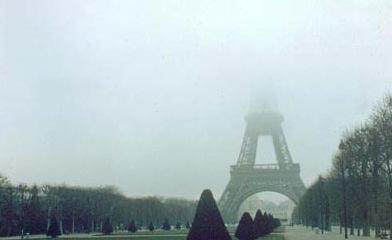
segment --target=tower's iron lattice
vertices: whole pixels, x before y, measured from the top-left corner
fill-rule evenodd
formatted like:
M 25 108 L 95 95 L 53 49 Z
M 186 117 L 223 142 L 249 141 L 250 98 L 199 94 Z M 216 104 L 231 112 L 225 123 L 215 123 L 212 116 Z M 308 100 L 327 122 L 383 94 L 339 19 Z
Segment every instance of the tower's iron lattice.
M 246 128 L 239 156 L 236 165 L 231 166 L 230 180 L 221 197 L 219 205 L 223 216 L 228 223 L 236 223 L 239 209 L 242 202 L 252 195 L 261 192 L 267 191 L 276 192 L 285 195 L 297 205 L 300 198 L 305 192 L 305 187 L 303 182 L 300 177 L 300 167 L 298 163 L 293 163 L 281 125 L 284 117 L 276 111 L 262 111 L 248 114 L 246 118 Z M 277 164 L 255 164 L 258 144 L 260 136 L 271 136 L 277 161 Z

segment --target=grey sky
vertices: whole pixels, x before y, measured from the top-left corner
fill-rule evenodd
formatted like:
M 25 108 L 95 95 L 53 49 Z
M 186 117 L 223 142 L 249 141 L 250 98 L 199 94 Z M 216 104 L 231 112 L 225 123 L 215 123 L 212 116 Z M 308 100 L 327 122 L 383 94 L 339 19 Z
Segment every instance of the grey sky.
M 285 117 L 284 128 L 290 149 L 295 161 L 301 163 L 303 180 L 309 185 L 319 174 L 326 172 L 342 131 L 366 118 L 372 107 L 392 85 L 392 5 L 389 0 L 366 0 L 285 1 L 281 0 L 247 1 L 28 1 L 0 0 L 0 171 L 16 182 L 39 183 L 65 183 L 91 186 L 104 185 L 115 185 L 128 195 L 157 195 L 196 198 L 203 188 L 210 188 L 219 196 L 229 179 L 229 165 L 236 163 L 244 128 L 244 115 L 248 112 L 251 93 L 276 96 L 280 110 Z

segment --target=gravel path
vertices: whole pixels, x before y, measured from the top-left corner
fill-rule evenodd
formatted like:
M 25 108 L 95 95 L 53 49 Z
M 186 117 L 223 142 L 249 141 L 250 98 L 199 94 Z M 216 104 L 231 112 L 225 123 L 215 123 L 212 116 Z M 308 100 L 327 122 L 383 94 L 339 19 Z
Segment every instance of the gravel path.
M 285 238 L 285 240 L 344 240 L 344 236 L 343 234 L 339 234 L 339 230 L 338 228 L 334 228 L 332 232 L 327 232 L 323 234 L 319 233 L 318 235 L 315 230 L 307 229 L 304 227 L 299 226 L 291 227 L 287 227 L 289 226 L 285 227 L 285 232 L 281 234 L 283 234 Z M 373 239 L 371 240 L 377 239 L 373 236 L 369 237 L 355 236 L 349 235 L 349 240 L 368 240 Z

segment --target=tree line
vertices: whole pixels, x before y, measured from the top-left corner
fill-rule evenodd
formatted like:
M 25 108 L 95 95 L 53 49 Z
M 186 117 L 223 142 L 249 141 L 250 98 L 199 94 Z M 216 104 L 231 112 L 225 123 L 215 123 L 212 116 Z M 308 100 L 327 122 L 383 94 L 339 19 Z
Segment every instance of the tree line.
M 0 236 L 9 236 L 25 234 L 46 234 L 49 228 L 51 220 L 56 219 L 61 234 L 97 232 L 101 231 L 106 220 L 108 219 L 114 230 L 127 230 L 128 226 L 133 222 L 138 228 L 143 227 L 148 227 L 149 223 L 159 227 L 165 220 L 185 226 L 187 222 L 193 218 L 197 202 L 183 199 L 173 198 L 146 197 L 142 198 L 130 198 L 123 195 L 115 187 L 105 187 L 93 188 L 49 185 L 41 186 L 14 185 L 6 178 L 0 175 Z
M 385 235 L 387 231 L 391 231 L 392 225 L 392 96 L 389 94 L 374 108 L 369 118 L 362 124 L 344 133 L 333 159 L 333 167 L 325 177 L 320 177 L 307 191 L 294 211 L 292 216 L 294 223 L 320 228 L 322 231 L 331 229 L 331 225 L 339 225 L 341 233 L 344 233 L 346 238 L 354 234 L 366 236 L 370 236 L 370 230 L 374 229 L 376 236 Z

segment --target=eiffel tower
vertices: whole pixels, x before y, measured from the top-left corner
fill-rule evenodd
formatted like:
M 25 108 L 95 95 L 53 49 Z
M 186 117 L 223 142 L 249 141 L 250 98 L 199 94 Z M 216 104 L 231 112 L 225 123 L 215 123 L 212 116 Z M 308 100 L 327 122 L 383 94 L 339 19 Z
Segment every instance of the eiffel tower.
M 227 223 L 236 223 L 238 220 L 238 213 L 240 205 L 249 197 L 254 194 L 267 191 L 279 193 L 286 196 L 296 204 L 298 204 L 300 198 L 305 192 L 305 186 L 300 177 L 300 167 L 298 163 L 294 163 L 290 154 L 281 125 L 283 121 L 283 117 L 278 111 L 269 109 L 260 111 L 252 111 L 245 117 L 246 123 L 246 128 L 239 156 L 236 165 L 231 166 L 230 175 L 230 180 L 223 193 L 218 203 L 223 217 Z M 258 142 L 259 144 L 259 136 L 271 136 L 277 161 L 277 164 L 255 164 Z

